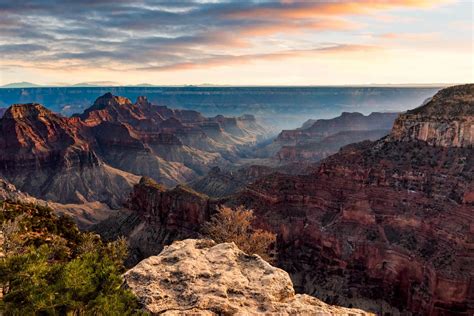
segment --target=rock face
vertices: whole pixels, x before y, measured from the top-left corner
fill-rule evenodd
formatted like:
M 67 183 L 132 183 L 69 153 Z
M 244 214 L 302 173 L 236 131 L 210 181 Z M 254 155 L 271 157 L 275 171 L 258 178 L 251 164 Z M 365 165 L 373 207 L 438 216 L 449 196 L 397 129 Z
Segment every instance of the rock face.
M 264 314 L 293 315 L 298 314 L 313 315 L 320 314 L 343 315 L 369 315 L 361 310 L 343 308 L 329 305 L 313 297 L 306 295 L 295 295 L 291 280 L 286 272 L 272 266 L 257 255 L 248 255 L 239 250 L 234 243 L 215 244 L 212 240 L 189 240 L 178 241 L 167 247 L 158 255 L 146 259 L 124 274 L 125 286 L 131 289 L 143 305 L 144 310 L 154 315 L 209 315 Z
M 394 121 L 398 115 L 397 113 L 386 113 L 374 112 L 366 116 L 357 112 L 343 112 L 340 116 L 333 119 L 321 119 L 314 121 L 310 126 L 307 121 L 301 128 L 303 130 L 328 136 L 343 131 L 356 131 L 379 130 L 383 130 L 390 129 Z
M 114 207 L 120 206 L 123 192 L 129 191 L 139 178 L 135 176 L 109 166 L 101 161 L 93 149 L 95 143 L 88 130 L 80 121 L 59 116 L 55 114 L 38 104 L 23 104 L 11 106 L 0 121 L 0 173 L 21 190 L 39 198 L 52 200 L 65 203 L 80 203 L 90 201 L 98 201 L 105 202 Z
M 33 202 L 36 200 L 32 198 L 31 198 L 27 195 L 17 190 L 15 186 L 4 179 L 0 178 L 0 200 L 21 200 L 27 202 Z
M 0 118 L 1 118 L 7 109 L 5 108 L 0 108 Z
M 251 116 L 232 118 L 223 117 L 207 118 L 195 111 L 170 109 L 165 106 L 152 105 L 145 97 L 139 97 L 134 105 L 129 99 L 108 93 L 98 98 L 83 114 L 68 118 L 55 114 L 39 104 L 19 104 L 11 106 L 0 120 L 0 174 L 22 190 L 40 198 L 66 203 L 103 202 L 115 208 L 120 207 L 133 187 L 143 174 L 170 186 L 191 180 L 207 172 L 212 166 L 226 163 L 238 157 L 241 150 L 248 148 L 260 138 L 265 136 L 266 130 Z M 205 131 L 208 124 L 215 124 L 218 128 L 210 134 Z
M 243 204 L 255 211 L 262 227 L 271 227 L 280 237 L 280 266 L 291 273 L 297 290 L 321 297 L 338 304 L 355 304 L 361 299 L 384 300 L 402 310 L 438 315 L 448 312 L 457 312 L 461 315 L 472 312 L 472 290 L 473 274 L 474 256 L 470 245 L 473 237 L 472 224 L 474 220 L 472 212 L 474 205 L 472 200 L 474 155 L 472 151 L 429 147 L 421 143 L 393 143 L 382 141 L 375 143 L 367 142 L 346 147 L 339 153 L 324 160 L 317 172 L 304 176 L 272 175 L 258 181 L 241 194 L 234 204 Z M 376 304 L 364 308 L 380 313 L 386 310 Z M 433 157 L 424 161 L 422 157 Z
M 92 229 L 107 239 L 114 239 L 120 236 L 127 236 L 131 253 L 127 265 L 133 265 L 144 258 L 157 254 L 167 245 L 178 239 L 197 238 L 202 224 L 207 221 L 216 210 L 217 205 L 222 204 L 222 201 L 214 200 L 183 185 L 179 185 L 172 189 L 168 189 L 149 178 L 143 177 L 133 190 L 126 204 L 131 212 L 119 213 L 96 225 Z
M 78 204 L 67 204 L 53 203 L 38 199 L 18 190 L 15 186 L 4 179 L 0 177 L 0 201 L 5 200 L 9 201 L 44 205 L 52 208 L 56 214 L 61 216 L 66 215 L 70 216 L 76 223 L 80 229 L 87 229 L 94 224 L 102 221 L 117 212 L 113 211 L 106 205 L 99 202 L 94 202 Z
M 283 130 L 273 142 L 264 148 L 259 150 L 259 156 L 272 156 L 283 163 L 298 162 L 315 162 L 325 158 L 330 155 L 336 153 L 341 147 L 351 143 L 358 142 L 364 140 L 376 140 L 388 134 L 398 113 L 380 113 L 374 112 L 367 116 L 356 112 L 352 113 L 344 112 L 339 116 L 332 119 L 309 120 L 304 123 L 302 127 L 294 130 Z
M 298 141 L 296 145 L 284 145 L 276 154 L 276 158 L 281 162 L 317 162 L 337 152 L 341 148 L 346 145 L 366 140 L 376 140 L 388 134 L 390 130 L 370 130 L 366 131 L 344 131 L 336 133 L 336 134 L 324 137 L 318 141 L 309 140 L 303 141 Z
M 402 115 L 396 120 L 391 136 L 393 140 L 402 141 L 420 140 L 426 142 L 431 145 L 447 147 L 474 147 L 474 85 L 464 85 L 447 88 L 441 91 L 425 104 L 418 108 L 410 111 Z
M 229 196 L 237 192 L 256 180 L 275 171 L 275 169 L 270 167 L 256 165 L 252 165 L 247 167 L 243 167 L 236 170 L 226 171 L 218 167 L 214 167 L 206 176 L 199 178 L 189 183 L 190 186 L 197 191 L 212 197 L 219 198 Z

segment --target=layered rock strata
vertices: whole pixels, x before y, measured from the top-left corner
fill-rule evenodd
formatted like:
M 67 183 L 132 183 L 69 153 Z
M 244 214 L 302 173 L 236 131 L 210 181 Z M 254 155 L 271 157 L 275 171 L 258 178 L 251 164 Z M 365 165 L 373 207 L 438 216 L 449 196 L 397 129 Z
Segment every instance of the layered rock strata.
M 54 113 L 37 103 L 12 105 L 0 120 L 0 174 L 23 191 L 40 198 L 65 203 L 103 202 L 114 208 L 120 208 L 134 185 L 143 174 L 170 186 L 189 181 L 203 175 L 215 165 L 227 164 L 239 157 L 240 151 L 249 147 L 261 137 L 265 137 L 266 129 L 260 125 L 253 116 L 230 118 L 223 117 L 207 118 L 195 111 L 171 109 L 151 104 L 145 97 L 139 97 L 134 105 L 129 99 L 108 93 L 98 98 L 83 114 L 68 118 Z M 206 134 L 206 125 L 217 124 L 217 132 Z

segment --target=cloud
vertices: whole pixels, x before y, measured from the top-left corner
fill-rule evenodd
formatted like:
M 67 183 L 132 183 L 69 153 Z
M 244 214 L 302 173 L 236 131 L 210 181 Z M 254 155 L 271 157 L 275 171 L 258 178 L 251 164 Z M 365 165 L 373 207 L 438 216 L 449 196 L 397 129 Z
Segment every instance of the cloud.
M 440 36 L 440 34 L 435 32 L 432 32 L 428 33 L 385 33 L 378 35 L 379 38 L 387 40 L 397 40 L 416 41 L 428 41 L 438 39 Z
M 375 11 L 391 9 L 403 7 L 427 7 L 446 2 L 445 0 L 393 0 L 389 1 L 381 0 L 361 0 L 357 1 L 300 1 L 278 2 L 273 2 L 262 5 L 257 5 L 235 10 L 230 10 L 227 14 L 229 17 L 242 19 L 255 18 L 266 19 L 270 17 L 273 19 L 277 18 L 302 19 L 318 17 L 323 16 L 334 15 L 338 16 L 343 15 L 363 14 Z
M 18 54 L 16 53 L 27 52 L 46 51 L 47 47 L 42 45 L 32 44 L 6 44 L 4 45 L 0 45 L 0 52 L 8 54 L 11 53 Z
M 325 32 L 349 32 L 362 28 L 363 24 L 350 20 L 351 16 L 385 11 L 397 8 L 408 8 L 427 7 L 444 1 L 410 0 L 306 1 L 236 1 L 209 2 L 186 0 L 177 1 L 143 0 L 126 1 L 122 0 L 26 0 L 20 1 L 0 0 L 0 50 L 2 57 L 0 64 L 18 65 L 22 67 L 53 69 L 55 65 L 72 69 L 88 68 L 177 70 L 206 66 L 213 67 L 225 64 L 302 55 L 316 52 L 321 53 L 325 50 L 334 53 L 338 48 L 347 50 L 358 46 L 351 43 L 339 43 L 331 49 L 321 48 L 322 44 L 312 38 L 289 52 L 285 47 L 285 37 L 299 32 L 304 39 Z M 269 39 L 280 45 L 265 47 L 258 43 Z

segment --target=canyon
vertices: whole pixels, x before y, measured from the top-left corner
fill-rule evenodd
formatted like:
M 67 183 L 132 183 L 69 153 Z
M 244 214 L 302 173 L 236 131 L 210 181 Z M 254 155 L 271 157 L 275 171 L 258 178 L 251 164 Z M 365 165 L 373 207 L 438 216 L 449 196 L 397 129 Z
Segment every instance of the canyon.
M 358 113 L 345 113 L 333 119 L 308 121 L 299 129 L 283 131 L 272 143 L 262 146 L 257 145 L 272 133 L 253 116 L 225 117 L 221 115 L 207 117 L 193 110 L 179 110 L 153 104 L 141 96 L 133 104 L 129 99 L 108 93 L 98 98 L 90 108 L 69 118 L 59 115 L 36 103 L 11 105 L 0 121 L 0 198 L 5 199 L 35 199 L 77 219 L 85 227 L 110 240 L 125 236 L 130 247 L 130 255 L 125 264 L 130 267 L 149 257 L 151 261 L 161 260 L 154 257 L 178 239 L 201 238 L 201 229 L 221 205 L 236 207 L 242 205 L 254 211 L 256 227 L 277 233 L 277 256 L 275 265 L 288 272 L 295 291 L 317 297 L 329 304 L 358 308 L 375 314 L 470 315 L 474 310 L 474 247 L 474 214 L 474 85 L 463 85 L 443 89 L 419 107 L 403 113 L 374 113 L 368 116 Z M 146 294 L 141 283 L 136 293 Z M 191 306 L 206 311 L 206 306 Z M 208 250 L 190 249 L 195 252 Z
M 229 118 L 222 116 L 207 118 L 195 111 L 174 109 L 149 103 L 145 97 L 139 97 L 134 105 L 129 99 L 108 93 L 98 98 L 84 113 L 69 118 L 56 114 L 39 104 L 16 104 L 7 109 L 0 121 L 0 174 L 19 189 L 39 198 L 64 203 L 103 202 L 114 208 L 120 208 L 134 184 L 144 175 L 170 186 L 185 182 L 204 174 L 214 165 L 226 165 L 239 158 L 239 152 L 253 145 L 262 137 L 266 137 L 268 131 L 250 115 Z
M 211 198 L 183 186 L 168 190 L 151 181 L 142 180 L 135 188 L 129 202 L 130 213 L 120 218 L 119 225 L 109 223 L 108 228 L 111 236 L 120 228 L 119 233 L 127 232 L 136 253 L 145 257 L 162 250 L 163 246 L 176 239 L 193 238 L 199 235 L 200 227 L 215 211 L 219 204 L 234 206 L 243 205 L 253 210 L 256 217 L 255 226 L 278 233 L 278 266 L 290 274 L 297 292 L 311 294 L 333 304 L 356 307 L 377 313 L 407 313 L 438 315 L 469 315 L 474 311 L 473 280 L 474 253 L 472 249 L 474 196 L 474 149 L 469 143 L 473 135 L 472 118 L 474 84 L 446 88 L 413 112 L 417 115 L 416 123 L 404 114 L 399 116 L 390 134 L 377 141 L 365 141 L 343 147 L 340 151 L 316 164 L 310 173 L 298 175 L 275 173 L 263 176 L 237 193 L 220 199 Z M 427 126 L 429 135 L 440 135 L 443 141 L 439 142 L 413 132 Z M 441 115 L 439 108 L 456 115 Z M 441 118 L 444 123 L 435 125 Z M 99 226 L 104 231 L 108 226 Z
M 246 155 L 247 159 L 236 162 L 235 166 L 224 168 L 215 167 L 205 175 L 189 182 L 189 186 L 198 191 L 213 197 L 222 197 L 236 193 L 262 176 L 275 172 L 281 172 L 295 174 L 304 174 L 314 167 L 313 164 L 335 153 L 342 147 L 348 144 L 366 140 L 376 140 L 388 134 L 398 114 L 394 113 L 372 113 L 366 116 L 356 112 L 352 113 L 344 112 L 340 116 L 330 119 L 308 120 L 300 128 L 293 130 L 283 130 L 273 140 L 259 143 L 253 151 L 249 151 Z
M 397 113 L 380 113 L 374 112 L 366 116 L 357 112 L 352 113 L 344 112 L 340 116 L 330 119 L 308 120 L 299 128 L 294 130 L 283 130 L 272 143 L 260 149 L 260 155 L 269 155 L 281 162 L 287 163 L 296 162 L 315 162 L 337 152 L 342 146 L 365 140 L 376 140 L 388 134 L 394 122 L 398 115 Z

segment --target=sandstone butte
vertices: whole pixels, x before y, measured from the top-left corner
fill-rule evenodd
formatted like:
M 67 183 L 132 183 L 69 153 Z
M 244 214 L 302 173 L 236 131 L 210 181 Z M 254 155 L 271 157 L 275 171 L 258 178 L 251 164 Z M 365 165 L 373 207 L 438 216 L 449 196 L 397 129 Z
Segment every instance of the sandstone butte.
M 269 264 L 258 256 L 245 254 L 233 243 L 217 244 L 211 240 L 186 239 L 165 247 L 159 255 L 150 257 L 142 261 L 124 274 L 125 286 L 131 289 L 143 305 L 144 310 L 154 315 L 355 315 L 373 315 L 360 310 L 329 305 L 316 298 L 306 295 L 295 294 L 290 277 L 286 272 Z

